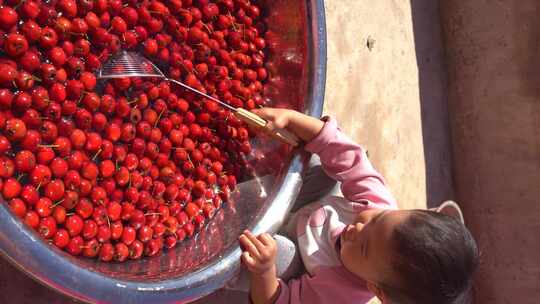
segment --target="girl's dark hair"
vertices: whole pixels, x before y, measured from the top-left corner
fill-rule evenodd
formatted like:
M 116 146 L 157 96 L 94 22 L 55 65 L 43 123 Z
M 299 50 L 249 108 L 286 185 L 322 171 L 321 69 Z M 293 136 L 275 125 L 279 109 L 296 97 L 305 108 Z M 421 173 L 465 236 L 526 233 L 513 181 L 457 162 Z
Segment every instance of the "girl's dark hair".
M 425 210 L 414 210 L 394 231 L 392 239 L 393 252 L 392 263 L 393 269 L 398 274 L 399 281 L 380 285 L 390 304 L 464 304 L 470 302 L 469 296 L 472 285 L 473 274 L 478 264 L 479 257 L 477 245 L 468 229 L 458 220 L 447 215 Z

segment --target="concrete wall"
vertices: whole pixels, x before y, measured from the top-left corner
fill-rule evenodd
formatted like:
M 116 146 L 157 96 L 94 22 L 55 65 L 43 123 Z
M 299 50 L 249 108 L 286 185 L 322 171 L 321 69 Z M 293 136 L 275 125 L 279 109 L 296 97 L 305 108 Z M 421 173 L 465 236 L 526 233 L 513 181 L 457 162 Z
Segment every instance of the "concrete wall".
M 454 177 L 457 197 L 464 208 L 465 216 L 480 245 L 483 256 L 475 287 L 475 303 L 513 303 L 532 304 L 540 301 L 540 97 L 540 4 L 538 0 L 503 0 L 497 1 L 475 0 L 441 0 L 441 14 L 445 37 L 449 78 L 449 95 L 454 158 Z

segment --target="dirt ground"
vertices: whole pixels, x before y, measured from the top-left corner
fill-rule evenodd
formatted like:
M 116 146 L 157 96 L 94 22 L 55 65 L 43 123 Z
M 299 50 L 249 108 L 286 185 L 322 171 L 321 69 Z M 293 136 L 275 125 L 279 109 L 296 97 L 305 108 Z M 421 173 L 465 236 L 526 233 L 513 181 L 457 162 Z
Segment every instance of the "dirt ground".
M 438 204 L 444 200 L 452 198 L 451 161 L 446 100 L 446 75 L 439 18 L 438 1 L 403 1 L 384 0 L 380 1 L 326 1 L 328 41 L 328 67 L 325 112 L 337 117 L 342 127 L 348 134 L 366 147 L 375 166 L 384 176 L 402 208 L 420 208 Z

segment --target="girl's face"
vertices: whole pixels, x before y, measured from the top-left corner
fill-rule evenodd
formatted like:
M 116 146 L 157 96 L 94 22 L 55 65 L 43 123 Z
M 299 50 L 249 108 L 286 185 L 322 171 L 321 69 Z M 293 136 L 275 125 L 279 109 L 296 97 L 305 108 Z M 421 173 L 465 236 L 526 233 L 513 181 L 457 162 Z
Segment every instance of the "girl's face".
M 405 220 L 408 215 L 408 211 L 396 210 L 368 210 L 359 214 L 356 220 L 353 224 L 347 226 L 341 235 L 341 249 L 340 253 L 342 262 L 347 269 L 352 273 L 368 282 L 392 282 L 393 272 L 390 265 L 391 251 L 391 241 L 394 228 L 400 223 Z

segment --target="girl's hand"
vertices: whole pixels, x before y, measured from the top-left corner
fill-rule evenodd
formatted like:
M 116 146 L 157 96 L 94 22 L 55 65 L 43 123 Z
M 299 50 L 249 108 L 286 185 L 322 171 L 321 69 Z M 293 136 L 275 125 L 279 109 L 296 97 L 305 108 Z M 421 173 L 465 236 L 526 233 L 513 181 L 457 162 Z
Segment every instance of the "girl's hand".
M 286 129 L 293 133 L 305 142 L 309 142 L 320 132 L 324 125 L 324 122 L 316 118 L 311 117 L 299 112 L 293 110 L 276 108 L 261 108 L 252 110 L 252 112 L 258 115 L 267 121 L 266 130 L 271 133 L 281 129 Z
M 262 234 L 256 237 L 250 231 L 245 231 L 239 238 L 240 243 L 244 251 L 241 257 L 242 261 L 249 271 L 254 274 L 261 275 L 265 274 L 271 271 L 275 271 L 275 263 L 277 251 L 276 241 L 267 233 Z
M 266 130 L 270 133 L 274 132 L 281 129 L 285 129 L 288 127 L 291 117 L 294 113 L 293 110 L 277 108 L 262 108 L 258 109 L 254 109 L 251 111 L 267 121 Z
M 249 231 L 245 231 L 239 238 L 240 243 L 244 251 L 241 257 L 243 263 L 251 274 L 250 287 L 250 295 L 251 301 L 255 304 L 267 304 L 274 303 L 279 293 L 279 284 L 276 273 L 275 259 L 276 261 L 277 248 L 275 240 L 268 234 L 264 233 L 256 237 Z

